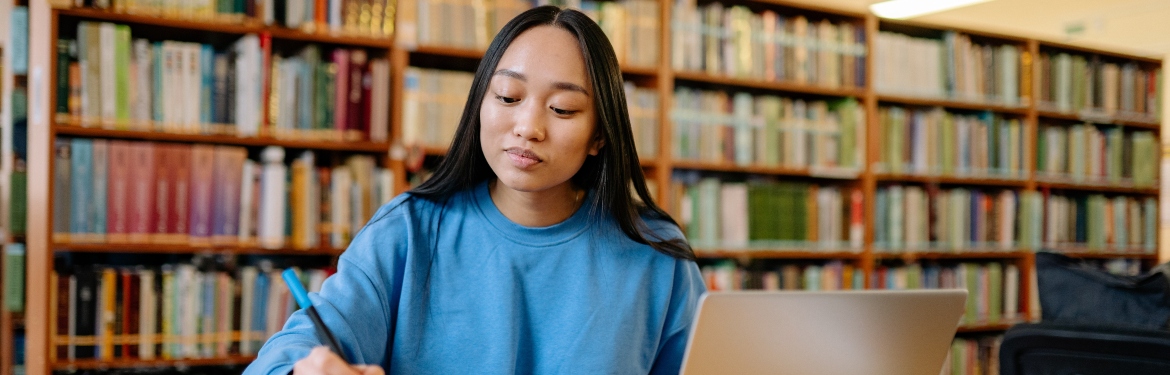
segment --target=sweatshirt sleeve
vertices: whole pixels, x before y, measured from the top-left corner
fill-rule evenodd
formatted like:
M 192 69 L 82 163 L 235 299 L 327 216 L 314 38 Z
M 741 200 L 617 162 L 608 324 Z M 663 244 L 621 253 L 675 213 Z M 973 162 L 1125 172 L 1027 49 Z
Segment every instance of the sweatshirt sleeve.
M 649 374 L 678 374 L 681 370 L 682 363 L 690 333 L 698 307 L 699 298 L 706 292 L 706 287 L 696 263 L 692 261 L 677 260 L 674 284 L 667 320 L 667 330 L 664 335 L 652 368 Z
M 310 299 L 327 327 L 337 339 L 348 360 L 355 364 L 373 364 L 385 366 L 388 358 L 402 280 L 410 233 L 405 204 L 399 198 L 382 208 L 355 237 L 348 248 L 339 258 L 337 273 L 326 279 L 319 293 L 309 293 Z M 315 332 L 312 321 L 303 310 L 297 310 L 287 321 L 282 330 L 269 339 L 260 350 L 257 357 L 243 373 L 250 375 L 267 374 L 289 374 L 295 362 L 308 355 L 313 347 L 322 345 Z

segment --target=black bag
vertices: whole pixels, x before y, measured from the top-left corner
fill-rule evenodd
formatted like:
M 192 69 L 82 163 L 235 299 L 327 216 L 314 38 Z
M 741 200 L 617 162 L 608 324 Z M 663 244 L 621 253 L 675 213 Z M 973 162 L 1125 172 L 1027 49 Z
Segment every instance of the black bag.
M 1124 276 L 1111 274 L 1075 259 L 1055 253 L 1039 252 L 1036 256 L 1036 269 L 1042 318 L 1045 322 L 1094 326 L 1126 327 L 1165 330 L 1170 330 L 1170 264 L 1163 264 L 1141 276 Z

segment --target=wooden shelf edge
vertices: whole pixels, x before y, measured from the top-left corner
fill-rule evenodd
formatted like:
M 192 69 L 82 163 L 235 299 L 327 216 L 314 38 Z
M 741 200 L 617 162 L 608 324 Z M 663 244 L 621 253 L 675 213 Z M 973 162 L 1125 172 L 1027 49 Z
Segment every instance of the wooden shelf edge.
M 152 368 L 161 367 L 194 366 L 241 365 L 250 363 L 255 360 L 256 356 L 228 356 L 230 357 L 153 360 L 127 359 L 103 360 L 92 359 L 88 360 L 62 361 L 52 362 L 51 367 L 55 370 L 82 370 L 128 368 Z
M 1160 120 L 1153 118 L 1144 120 L 1142 119 L 1123 117 L 1083 115 L 1076 113 L 1072 113 L 1044 110 L 1038 110 L 1037 115 L 1041 118 L 1072 121 L 1090 122 L 1096 124 L 1111 124 L 1151 130 L 1160 130 L 1161 124 Z
M 929 251 L 915 252 L 911 251 L 905 252 L 887 252 L 875 250 L 874 255 L 876 259 L 890 260 L 897 259 L 954 259 L 958 260 L 967 259 L 1018 259 L 1026 257 L 1031 252 L 1025 250 L 1018 249 L 1014 250 L 1004 251 L 962 250 L 953 252 L 933 251 Z
M 740 78 L 728 77 L 693 71 L 677 71 L 673 73 L 676 80 L 690 81 L 747 88 L 770 90 L 801 94 L 841 97 L 863 97 L 866 91 L 862 88 L 838 87 L 826 87 L 781 81 L 763 81 L 750 78 Z
M 120 130 L 100 128 L 92 128 L 60 124 L 53 124 L 54 131 L 59 135 L 119 139 L 187 143 L 196 143 L 219 144 L 243 146 L 279 146 L 287 148 L 378 153 L 387 152 L 390 147 L 389 143 L 385 143 L 366 141 L 325 141 L 286 139 L 273 137 L 243 137 L 228 135 L 189 134 L 130 130 Z
M 456 47 L 433 45 L 420 45 L 412 48 L 408 48 L 409 52 L 413 54 L 419 54 L 470 59 L 481 59 L 485 52 L 484 50 Z
M 119 244 L 111 243 L 89 244 L 67 243 L 55 243 L 50 246 L 56 252 L 97 253 L 128 253 L 151 254 L 187 254 L 210 253 L 221 253 L 245 255 L 339 255 L 344 252 L 345 248 L 293 249 L 295 248 L 266 249 L 258 246 L 236 245 L 220 245 L 212 244 L 203 246 L 184 244 Z
M 983 324 L 963 325 L 958 327 L 955 333 L 967 333 L 990 332 L 1006 331 L 1017 323 L 996 323 L 994 324 Z
M 821 260 L 842 259 L 857 260 L 863 255 L 859 252 L 838 251 L 834 252 L 804 251 L 772 250 L 730 250 L 708 249 L 695 249 L 696 258 L 705 259 L 736 258 L 765 259 L 814 259 Z
M 878 93 L 877 97 L 878 103 L 890 103 L 915 106 L 940 107 L 952 109 L 984 111 L 1017 115 L 1026 115 L 1028 111 L 1028 107 L 1023 105 L 1017 106 L 1010 106 L 1002 104 L 979 102 L 969 102 L 956 100 L 937 98 L 922 98 L 890 94 L 882 94 Z
M 208 17 L 173 17 L 149 11 L 139 13 L 121 12 L 80 7 L 55 9 L 59 14 L 65 16 L 104 21 L 203 31 L 207 31 L 231 34 L 267 33 L 277 39 L 338 44 L 385 49 L 393 48 L 393 36 L 372 36 L 367 34 L 330 30 L 311 32 L 277 26 L 264 25 L 255 19 L 250 19 L 241 15 L 219 15 Z
M 933 176 L 906 174 L 900 174 L 880 173 L 874 176 L 880 182 L 907 182 L 930 183 L 952 185 L 974 185 L 1016 187 L 1023 188 L 1027 183 L 1027 178 L 1014 179 L 1008 178 L 986 177 L 940 176 Z
M 802 177 L 839 180 L 854 180 L 860 178 L 861 170 L 845 169 L 835 170 L 831 169 L 803 168 L 792 168 L 756 165 L 740 165 L 727 162 L 723 163 L 687 160 L 672 160 L 673 169 L 683 169 L 716 172 L 724 172 L 758 174 Z
M 1073 190 L 1077 191 L 1115 193 L 1142 195 L 1159 195 L 1159 189 L 1156 187 L 1138 188 L 1140 187 L 1109 186 L 1060 182 L 1053 182 L 1037 181 L 1037 187 L 1061 190 Z
M 1158 260 L 1158 254 L 1152 253 L 1127 252 L 1116 249 L 1111 249 L 1093 250 L 1086 247 L 1051 247 L 1044 249 L 1044 252 L 1049 252 L 1063 255 L 1075 258 L 1096 259 L 1115 259 L 1119 258 L 1149 260 Z

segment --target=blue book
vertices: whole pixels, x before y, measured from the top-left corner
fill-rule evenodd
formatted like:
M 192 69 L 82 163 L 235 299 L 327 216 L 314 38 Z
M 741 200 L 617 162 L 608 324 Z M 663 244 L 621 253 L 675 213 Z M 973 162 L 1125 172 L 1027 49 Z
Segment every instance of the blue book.
M 104 139 L 94 139 L 92 142 L 92 157 L 93 191 L 92 202 L 88 207 L 91 223 L 89 232 L 98 236 L 99 240 L 104 238 L 107 231 L 107 198 L 109 141 Z
M 11 42 L 12 56 L 12 70 L 14 74 L 27 74 L 28 68 L 29 53 L 28 18 L 29 18 L 28 7 L 24 6 L 18 6 L 13 9 L 11 15 L 11 32 L 12 38 Z
M 215 100 L 214 96 L 215 78 L 215 53 L 213 47 L 207 44 L 203 44 L 200 51 L 201 85 L 201 97 L 200 120 L 202 124 L 208 124 L 213 123 L 213 116 L 215 112 L 215 108 L 214 104 Z
M 253 332 L 250 339 L 254 340 L 254 348 L 260 347 L 264 342 L 266 338 L 264 335 L 267 326 L 268 298 L 270 280 L 267 272 L 262 271 L 258 273 L 255 284 L 254 302 L 253 307 L 252 326 Z
M 92 201 L 94 184 L 92 166 L 92 140 L 87 138 L 73 138 L 71 142 L 72 153 L 71 157 L 72 177 L 70 181 L 71 188 L 70 227 L 69 232 L 74 240 L 88 241 L 88 234 L 91 233 L 90 226 L 91 209 L 90 205 Z
M 202 297 L 199 334 L 203 335 L 215 333 L 217 328 L 215 319 L 217 306 L 216 305 L 216 274 L 212 272 L 203 273 L 201 289 L 201 297 Z M 213 357 L 215 352 L 213 343 L 200 340 L 199 349 L 202 356 L 207 357 Z

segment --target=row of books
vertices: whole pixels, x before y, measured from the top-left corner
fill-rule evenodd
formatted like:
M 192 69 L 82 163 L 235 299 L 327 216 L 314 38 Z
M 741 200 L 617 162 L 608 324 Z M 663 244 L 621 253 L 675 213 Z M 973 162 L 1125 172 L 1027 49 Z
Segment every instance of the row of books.
M 398 0 L 397 5 L 397 27 L 395 31 L 396 43 L 409 49 L 419 46 L 438 46 L 485 50 L 498 31 L 511 19 L 533 6 L 528 0 Z
M 973 43 L 967 35 L 951 31 L 945 31 L 941 39 L 915 37 L 895 32 L 883 31 L 876 36 L 874 51 L 875 88 L 879 93 L 928 98 L 940 98 L 970 102 L 992 103 L 1010 106 L 1022 106 L 1021 96 L 1029 96 L 1028 74 L 1020 74 L 1028 71 L 1029 65 L 1022 66 L 1022 58 L 1030 59 L 1023 46 L 1007 44 L 997 45 Z
M 230 355 L 254 355 L 267 338 L 279 331 L 289 316 L 298 309 L 278 271 L 267 265 L 241 267 L 233 271 L 215 267 L 198 267 L 194 264 L 166 264 L 159 267 L 78 266 L 67 271 L 53 272 L 51 289 L 55 319 L 51 353 L 59 360 L 92 359 L 108 360 L 134 358 L 143 360 L 226 357 Z M 335 271 L 331 269 L 310 269 L 300 273 L 303 285 L 311 292 L 319 291 L 326 277 Z
M 1038 212 L 1039 197 L 1037 192 L 1017 192 L 1009 190 L 977 190 L 961 188 L 940 189 L 936 186 L 891 185 L 878 187 L 875 197 L 875 218 L 874 247 L 879 251 L 899 252 L 906 251 L 998 251 L 1011 250 L 1038 237 L 1038 216 L 1023 216 L 1021 212 Z
M 810 291 L 831 290 L 864 289 L 864 273 L 853 265 L 839 260 L 834 260 L 821 263 L 792 263 L 769 266 L 755 266 L 747 268 L 738 265 L 735 261 L 724 260 L 701 267 L 702 275 L 710 291 L 759 290 L 806 290 Z
M 975 338 L 957 338 L 953 340 L 942 370 L 942 375 L 998 375 L 1000 370 L 999 355 L 1003 335 L 993 335 Z
M 390 95 L 390 65 L 387 59 L 370 59 L 365 50 L 334 49 L 327 59 L 323 59 L 322 53 L 317 45 L 309 45 L 295 55 L 286 57 L 273 54 L 270 68 L 267 128 L 279 138 L 309 137 L 314 139 L 335 140 L 339 139 L 384 142 L 388 140 Z
M 659 142 L 660 137 L 659 106 L 660 100 L 657 90 L 653 88 L 638 87 L 631 82 L 627 81 L 624 86 L 634 142 L 639 158 L 644 159 L 658 158 Z
M 904 174 L 1025 179 L 1024 162 L 1026 153 L 1024 128 L 1019 118 L 1004 118 L 989 112 L 972 115 L 949 112 L 937 107 L 930 109 L 912 109 L 884 106 L 879 108 L 878 134 L 880 134 L 878 171 L 895 174 Z
M 672 66 L 679 71 L 700 71 L 715 75 L 766 81 L 779 81 L 827 87 L 862 87 L 865 81 L 865 30 L 863 25 L 850 22 L 835 22 L 829 19 L 811 20 L 802 15 L 785 16 L 768 9 L 758 13 L 744 6 L 729 6 L 716 2 L 699 6 L 692 0 L 674 2 L 672 20 Z
M 453 139 L 465 106 L 474 76 L 469 72 L 409 67 L 404 72 L 402 107 L 402 143 L 409 145 L 421 145 L 435 147 L 447 147 Z
M 1087 251 L 1118 253 L 1153 253 L 1157 246 L 1157 220 L 1158 206 L 1157 199 L 1153 197 L 1142 198 L 1121 196 L 1107 197 L 1101 194 L 1081 195 L 1067 195 L 1049 194 L 1045 201 L 1045 221 L 1044 246 L 1054 248 L 1083 248 Z
M 1095 183 L 1119 186 L 1154 187 L 1158 177 L 1159 139 L 1152 131 L 1138 131 L 1128 132 L 1121 128 L 1113 126 L 1099 127 L 1088 123 L 1069 126 L 1052 125 L 1041 123 L 1037 143 L 1037 178 L 1042 181 L 1088 183 Z
M 861 251 L 864 225 L 862 222 L 863 195 L 859 189 L 850 189 L 833 186 L 820 186 L 803 183 L 755 181 L 743 182 L 726 182 L 714 177 L 699 178 L 685 173 L 677 173 L 674 180 L 680 222 L 685 228 L 688 240 L 695 248 L 736 249 L 763 249 L 794 248 L 827 251 Z
M 1008 323 L 1016 321 L 1020 315 L 1020 272 L 1017 265 L 1010 263 L 991 262 L 983 263 L 964 263 L 946 265 L 932 264 L 922 265 L 915 263 L 899 266 L 878 265 L 872 274 L 871 289 L 947 289 L 958 288 L 969 290 L 962 322 L 967 325 Z
M 659 60 L 659 40 L 660 36 L 659 3 L 654 0 L 621 0 L 619 1 L 581 1 L 579 9 L 600 25 L 613 47 L 620 66 L 657 68 Z
M 346 246 L 352 235 L 365 224 L 379 206 L 390 200 L 393 190 L 389 170 L 377 167 L 372 156 L 350 156 L 342 163 L 320 168 L 312 151 L 303 151 L 287 165 L 284 149 L 270 146 L 261 152 L 259 161 L 251 160 L 247 148 L 229 146 L 191 145 L 61 137 L 55 146 L 53 197 L 53 239 L 59 243 L 135 243 L 256 246 L 272 249 L 286 248 L 305 249 Z
M 1110 61 L 1098 55 L 1087 55 L 1042 51 L 1039 56 L 1039 78 L 1036 83 L 1039 96 L 1038 106 L 1043 110 L 1156 120 L 1160 118 L 1162 73 L 1159 67 L 1140 66 L 1136 63 Z
M 73 6 L 110 10 L 116 12 L 158 17 L 184 19 L 206 19 L 224 22 L 237 22 L 247 19 L 254 19 L 268 25 L 278 25 L 310 31 L 344 32 L 352 34 L 375 36 L 390 36 L 393 31 L 395 1 L 387 0 L 206 0 L 188 1 L 166 0 L 72 0 Z
M 325 62 L 318 47 L 312 44 L 288 59 L 278 55 L 268 56 L 270 37 L 251 34 L 243 36 L 227 49 L 217 51 L 213 45 L 164 40 L 132 39 L 130 26 L 111 23 L 79 22 L 75 39 L 58 40 L 57 112 L 86 127 L 177 133 L 236 135 L 242 137 L 265 135 L 298 139 L 387 141 L 389 128 L 389 60 L 370 59 L 364 50 L 334 49 Z
M 706 91 L 682 87 L 676 89 L 670 116 L 674 127 L 673 154 L 676 159 L 744 165 L 779 166 L 791 168 L 859 169 L 864 158 L 865 120 L 863 109 L 854 98 L 848 98 L 831 101 L 810 101 L 767 95 L 753 95 L 744 92 Z

